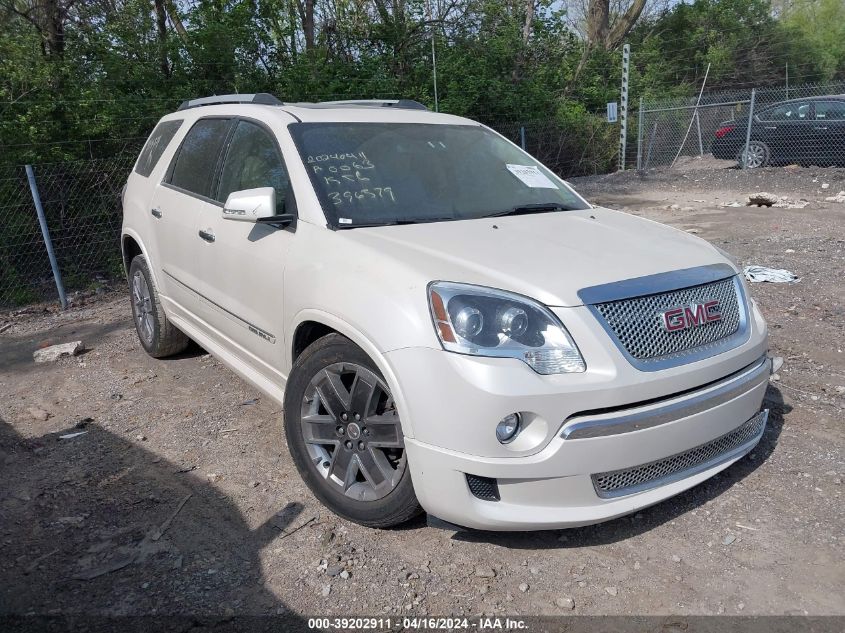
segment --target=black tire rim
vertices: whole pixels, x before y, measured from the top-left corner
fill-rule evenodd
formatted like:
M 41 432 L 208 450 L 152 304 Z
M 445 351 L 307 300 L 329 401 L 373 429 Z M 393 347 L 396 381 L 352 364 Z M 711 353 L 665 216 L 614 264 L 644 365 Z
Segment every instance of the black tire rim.
M 309 456 L 317 471 L 333 489 L 350 498 L 360 501 L 373 501 L 384 497 L 397 487 L 406 467 L 406 460 L 400 418 L 387 385 L 373 371 L 354 363 L 343 362 L 329 365 L 312 377 L 303 397 L 301 407 L 301 431 Z

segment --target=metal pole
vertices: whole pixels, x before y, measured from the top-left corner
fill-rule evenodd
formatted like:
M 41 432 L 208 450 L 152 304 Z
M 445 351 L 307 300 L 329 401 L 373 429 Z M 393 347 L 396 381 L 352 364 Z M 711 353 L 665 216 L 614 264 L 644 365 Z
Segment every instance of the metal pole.
M 699 152 L 699 156 L 703 158 L 703 146 L 701 128 L 700 123 L 700 119 L 699 114 L 697 109 L 695 113 L 696 118 L 697 132 L 698 136 Z
M 788 62 L 786 62 L 785 70 L 786 72 L 786 91 L 785 98 L 788 99 L 789 97 L 789 73 Z
M 625 159 L 627 135 L 627 112 L 628 90 L 630 52 L 630 45 L 626 43 L 623 47 L 622 76 L 622 80 L 620 100 L 621 109 L 620 118 L 620 139 L 619 170 L 621 171 L 625 169 Z
M 753 120 L 754 109 L 756 93 L 756 89 L 752 88 L 746 134 L 745 148 L 742 155 L 742 169 L 746 169 L 748 161 L 748 152 L 751 134 L 751 128 Z
M 426 7 L 429 21 L 431 22 L 431 51 L 432 59 L 433 81 L 434 98 L 435 112 L 439 112 L 439 105 L 437 81 L 436 50 L 435 52 L 435 28 L 433 22 L 433 9 L 431 0 L 426 1 Z
M 520 131 L 521 147 L 525 152 L 526 148 L 526 143 L 525 128 L 524 126 L 520 126 Z
M 638 132 L 637 145 L 637 170 L 640 171 L 642 167 L 642 147 L 643 125 L 644 120 L 643 103 L 643 97 L 641 96 L 639 100 L 638 117 L 638 127 L 637 134 Z
M 434 32 L 432 29 L 431 48 L 432 53 L 433 75 L 434 101 L 435 103 L 435 112 L 439 112 L 438 88 L 437 87 L 437 75 L 436 56 L 435 49 Z
M 36 182 L 32 165 L 27 164 L 25 167 L 29 184 L 39 221 L 40 227 L 49 258 L 62 309 L 67 309 L 67 300 L 60 273 L 50 236 L 47 223 Z

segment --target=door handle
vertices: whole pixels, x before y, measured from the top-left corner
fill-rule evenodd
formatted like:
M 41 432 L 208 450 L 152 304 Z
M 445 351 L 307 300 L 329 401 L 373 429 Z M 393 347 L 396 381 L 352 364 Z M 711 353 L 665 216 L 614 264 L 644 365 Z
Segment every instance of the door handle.
M 826 127 L 814 127 L 815 130 L 826 130 L 829 128 L 825 126 Z
M 156 207 L 151 209 L 151 214 L 156 218 L 160 218 L 162 217 L 162 213 L 160 209 L 161 208 Z
M 212 230 L 208 229 L 209 230 L 202 230 L 202 229 L 198 231 L 199 237 L 205 241 L 210 243 L 215 241 L 215 235 Z
M 777 126 L 765 126 L 765 129 L 768 130 L 776 130 L 777 128 Z

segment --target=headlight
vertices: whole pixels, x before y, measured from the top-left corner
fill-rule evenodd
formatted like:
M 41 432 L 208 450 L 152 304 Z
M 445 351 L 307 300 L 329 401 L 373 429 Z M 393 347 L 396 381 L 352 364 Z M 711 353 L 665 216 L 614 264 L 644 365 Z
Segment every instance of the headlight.
M 429 285 L 429 302 L 436 332 L 445 350 L 479 356 L 516 358 L 523 361 L 538 373 L 545 375 L 586 371 L 585 362 L 568 332 L 550 310 L 536 301 L 508 292 L 477 286 L 444 282 L 435 282 Z

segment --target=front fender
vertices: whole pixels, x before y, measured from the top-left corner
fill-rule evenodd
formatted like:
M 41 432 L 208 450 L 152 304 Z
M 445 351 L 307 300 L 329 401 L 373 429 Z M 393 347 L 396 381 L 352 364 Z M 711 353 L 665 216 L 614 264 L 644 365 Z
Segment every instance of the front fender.
M 374 362 L 385 379 L 400 413 L 403 434 L 407 437 L 414 438 L 413 426 L 399 380 L 393 368 L 385 356 L 371 339 L 357 328 L 338 316 L 326 311 L 318 309 L 303 309 L 295 315 L 286 330 L 286 349 L 292 349 L 293 343 L 293 335 L 301 324 L 311 321 L 326 325 L 349 339 L 363 350 Z

